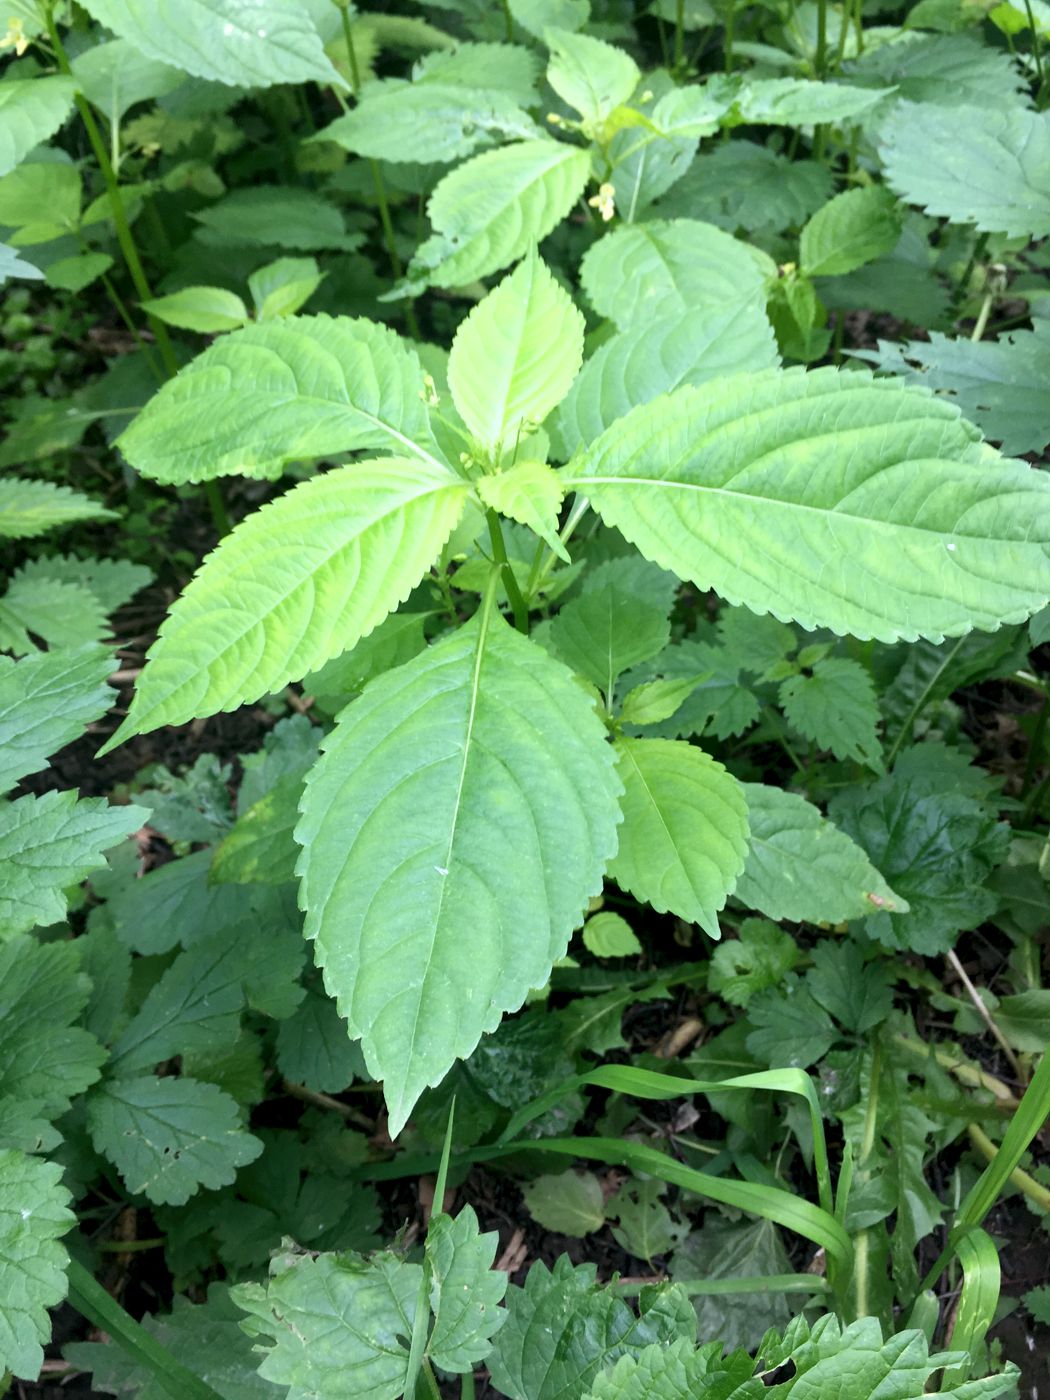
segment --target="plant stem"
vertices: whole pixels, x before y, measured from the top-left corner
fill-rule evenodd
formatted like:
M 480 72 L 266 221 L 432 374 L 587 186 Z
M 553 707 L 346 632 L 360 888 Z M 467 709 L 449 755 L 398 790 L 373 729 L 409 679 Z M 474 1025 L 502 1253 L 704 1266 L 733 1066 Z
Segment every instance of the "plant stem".
M 828 0 L 818 0 L 817 19 L 817 38 L 815 56 L 815 75 L 818 80 L 822 80 L 825 76 L 827 63 L 827 6 Z
M 1010 1181 L 1029 1199 L 1045 1212 L 1050 1212 L 1050 1190 L 1019 1167 L 1010 1174 Z M 977 1124 L 970 1123 L 966 1129 L 973 1147 L 990 1163 L 994 1162 L 999 1151 L 994 1143 Z
M 986 328 L 990 314 L 996 298 L 995 290 L 989 290 L 984 297 L 979 313 L 970 337 L 971 342 L 979 342 L 982 338 Z
M 1044 82 L 1044 71 L 1041 50 L 1041 36 L 1034 17 L 1031 0 L 1024 0 L 1028 21 L 1032 36 L 1031 44 L 1032 48 L 1032 54 L 1040 87 L 1041 90 Z
M 876 1040 L 872 1048 L 872 1055 L 869 1092 L 861 1141 L 856 1168 L 856 1178 L 867 1177 L 867 1163 L 873 1150 L 877 1128 L 877 1119 L 881 1065 L 881 1047 Z M 869 1230 L 861 1230 L 854 1240 L 854 1286 L 856 1313 L 857 1317 L 867 1316 L 869 1307 L 869 1279 L 868 1274 L 870 1235 Z
M 729 0 L 725 18 L 724 49 L 724 71 L 728 75 L 733 72 L 734 62 L 735 0 Z
M 965 635 L 957 641 L 915 701 L 902 726 L 886 758 L 886 770 L 892 769 L 895 760 L 903 744 L 911 732 L 915 722 L 925 707 L 934 689 L 966 641 Z
M 505 27 L 505 35 L 507 42 L 513 42 L 513 19 L 510 7 L 509 0 L 502 0 L 502 7 L 504 15 Z
M 953 302 L 953 310 L 957 311 L 965 299 L 968 288 L 970 278 L 978 262 L 983 255 L 989 240 L 989 234 L 981 233 L 975 242 L 970 257 L 956 286 Z
M 476 1392 L 474 1375 L 472 1371 L 468 1371 L 461 1376 L 460 1400 L 475 1400 Z
M 528 608 L 508 559 L 500 519 L 494 510 L 485 511 L 495 562 L 500 565 L 502 582 L 512 609 L 515 627 L 526 636 L 529 630 Z
M 1007 1109 L 1016 1108 L 1018 1101 L 1007 1085 L 991 1074 L 941 1049 L 933 1048 L 920 1041 L 898 1033 L 892 1038 L 896 1045 L 917 1057 L 934 1059 L 936 1063 L 953 1075 L 962 1083 L 972 1088 L 982 1088 L 993 1094 L 999 1105 Z
M 1025 1081 L 1025 1076 L 1012 1047 L 995 1021 L 954 950 L 950 950 L 947 955 L 947 960 L 958 978 L 962 983 L 973 1005 L 989 1030 L 1000 1046 L 1018 1082 L 1023 1085 Z
M 1047 729 L 1048 718 L 1050 718 L 1050 692 L 1044 696 L 1031 739 L 1022 782 L 1021 797 L 1026 798 L 1032 786 L 1041 759 L 1041 753 Z
M 676 0 L 676 13 L 674 47 L 674 65 L 675 75 L 679 80 L 684 76 L 685 68 L 685 0 Z

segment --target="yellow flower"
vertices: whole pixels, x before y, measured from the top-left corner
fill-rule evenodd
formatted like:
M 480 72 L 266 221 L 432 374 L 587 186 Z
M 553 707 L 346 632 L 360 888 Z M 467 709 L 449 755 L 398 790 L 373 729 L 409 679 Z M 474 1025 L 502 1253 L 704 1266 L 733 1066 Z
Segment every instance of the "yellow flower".
M 22 19 L 13 15 L 8 21 L 7 31 L 0 40 L 0 49 L 14 47 L 16 56 L 21 57 L 29 47 L 29 39 L 24 32 Z
M 615 192 L 614 187 L 611 183 L 605 182 L 600 185 L 597 194 L 588 200 L 588 205 L 598 210 L 603 221 L 609 222 L 615 215 Z

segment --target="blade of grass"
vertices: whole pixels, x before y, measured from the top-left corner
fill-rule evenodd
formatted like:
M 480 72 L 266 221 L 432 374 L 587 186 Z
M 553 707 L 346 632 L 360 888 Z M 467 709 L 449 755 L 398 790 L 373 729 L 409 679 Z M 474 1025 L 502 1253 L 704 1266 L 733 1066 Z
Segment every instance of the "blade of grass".
M 968 1378 L 976 1351 L 980 1346 L 993 1320 L 1000 1293 L 1001 1273 L 996 1247 L 987 1233 L 979 1227 L 967 1227 L 966 1232 L 959 1237 L 956 1250 L 963 1273 L 963 1284 L 948 1344 L 951 1349 L 967 1352 L 971 1360 L 945 1373 L 941 1389 L 948 1391 L 961 1384 Z

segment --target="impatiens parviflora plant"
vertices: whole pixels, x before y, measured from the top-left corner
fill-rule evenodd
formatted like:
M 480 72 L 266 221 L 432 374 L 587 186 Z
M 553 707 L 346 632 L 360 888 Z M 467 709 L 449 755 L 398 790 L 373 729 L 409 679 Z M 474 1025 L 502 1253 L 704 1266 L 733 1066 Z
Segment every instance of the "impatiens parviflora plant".
M 234 472 L 275 477 L 286 463 L 362 451 L 376 454 L 315 474 L 248 517 L 208 557 L 163 624 L 114 745 L 133 735 L 233 708 L 279 690 L 353 648 L 406 600 L 438 561 L 450 582 L 455 622 L 414 658 L 373 679 L 339 714 L 306 783 L 298 826 L 300 899 L 323 980 L 386 1095 L 392 1135 L 402 1130 L 418 1098 L 548 977 L 606 876 L 658 910 L 669 910 L 718 937 L 718 914 L 741 881 L 752 882 L 748 790 L 696 744 L 644 734 L 685 700 L 687 688 L 620 695 L 620 677 L 665 648 L 675 577 L 753 611 L 809 628 L 883 641 L 947 638 L 1024 620 L 1050 598 L 1050 482 L 991 449 L 952 404 L 902 382 L 856 370 L 760 369 L 677 389 L 636 405 L 582 366 L 583 317 L 533 250 L 461 323 L 448 362 L 448 386 L 433 384 L 411 346 L 371 321 L 307 316 L 247 327 L 220 339 L 159 392 L 119 441 L 130 463 L 143 474 L 174 485 Z M 637 551 L 580 576 L 572 539 L 590 509 Z M 558 468 L 549 447 L 593 398 L 603 427 Z M 840 918 L 903 905 L 867 864 Z M 626 294 L 604 255 L 616 238 L 599 243 L 583 274 L 593 304 Z M 482 558 L 461 593 L 445 554 L 477 541 Z M 528 635 L 559 569 L 571 574 L 563 607 Z M 755 297 L 763 294 L 761 264 L 750 261 Z

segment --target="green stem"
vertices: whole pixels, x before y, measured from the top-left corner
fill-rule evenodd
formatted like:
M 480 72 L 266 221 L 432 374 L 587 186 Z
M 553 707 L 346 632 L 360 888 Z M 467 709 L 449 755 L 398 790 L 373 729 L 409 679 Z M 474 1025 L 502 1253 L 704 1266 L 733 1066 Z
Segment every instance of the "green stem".
M 770 1292 L 790 1294 L 823 1294 L 829 1291 L 828 1280 L 818 1275 L 794 1274 L 698 1280 L 675 1280 L 676 1285 L 690 1296 L 723 1296 L 760 1294 Z M 645 1284 L 632 1280 L 622 1280 L 614 1284 L 618 1291 L 628 1296 L 635 1296 Z
M 486 515 L 494 558 L 501 570 L 501 578 L 513 613 L 515 628 L 527 636 L 529 628 L 528 608 L 508 559 L 499 516 L 494 510 L 488 509 Z
M 1019 1167 L 1010 1174 L 1009 1180 L 1043 1212 L 1050 1212 L 1050 1190 Z M 966 1129 L 973 1147 L 990 1163 L 994 1162 L 998 1153 L 998 1149 L 977 1124 L 970 1123 Z
M 475 1400 L 476 1394 L 475 1379 L 472 1371 L 468 1371 L 462 1375 L 461 1379 L 460 1396 L 460 1400 Z
M 684 76 L 685 68 L 685 0 L 676 0 L 676 13 L 674 47 L 674 61 L 675 75 L 679 80 Z
M 818 80 L 822 80 L 825 76 L 827 63 L 827 6 L 828 0 L 818 0 L 817 23 L 817 40 L 815 56 L 815 75 Z
M 1044 73 L 1041 50 L 1041 36 L 1034 17 L 1030 0 L 1024 0 L 1028 20 L 1032 35 L 1032 54 L 1036 69 L 1040 90 L 1044 82 Z
M 881 1069 L 881 1048 L 877 1041 L 873 1044 L 869 1093 L 860 1148 L 856 1165 L 856 1178 L 867 1178 L 867 1163 L 873 1150 L 876 1134 L 879 1091 L 879 1077 Z M 867 1316 L 869 1307 L 869 1279 L 868 1275 L 870 1240 L 870 1232 L 862 1229 L 854 1240 L 854 1269 L 856 1314 L 858 1318 Z
M 442 1400 L 440 1388 L 429 1360 L 424 1359 L 422 1366 L 422 1373 L 427 1393 L 431 1400 Z
M 174 1400 L 222 1400 L 215 1391 L 202 1380 L 183 1366 L 170 1352 L 125 1311 L 79 1262 L 72 1258 L 68 1268 L 69 1300 L 73 1307 L 95 1326 L 107 1334 L 133 1359 L 150 1372 L 159 1388 Z
M 505 37 L 508 43 L 513 41 L 513 17 L 510 7 L 509 0 L 502 0 L 502 7 L 504 15 L 505 27 Z
M 966 641 L 966 637 L 962 636 L 957 641 L 915 701 L 902 726 L 886 758 L 886 768 L 891 769 L 902 746 L 911 732 L 915 722 L 928 702 L 934 689 Z
M 986 329 L 990 314 L 996 298 L 994 290 L 989 290 L 984 298 L 970 338 L 971 342 L 979 342 L 982 338 Z
M 989 239 L 989 233 L 981 233 L 975 241 L 970 257 L 956 286 L 953 302 L 953 311 L 957 311 L 966 297 L 971 276 L 978 262 L 985 252 Z
M 724 70 L 727 75 L 733 72 L 734 62 L 735 0 L 729 0 L 725 18 L 724 49 Z

